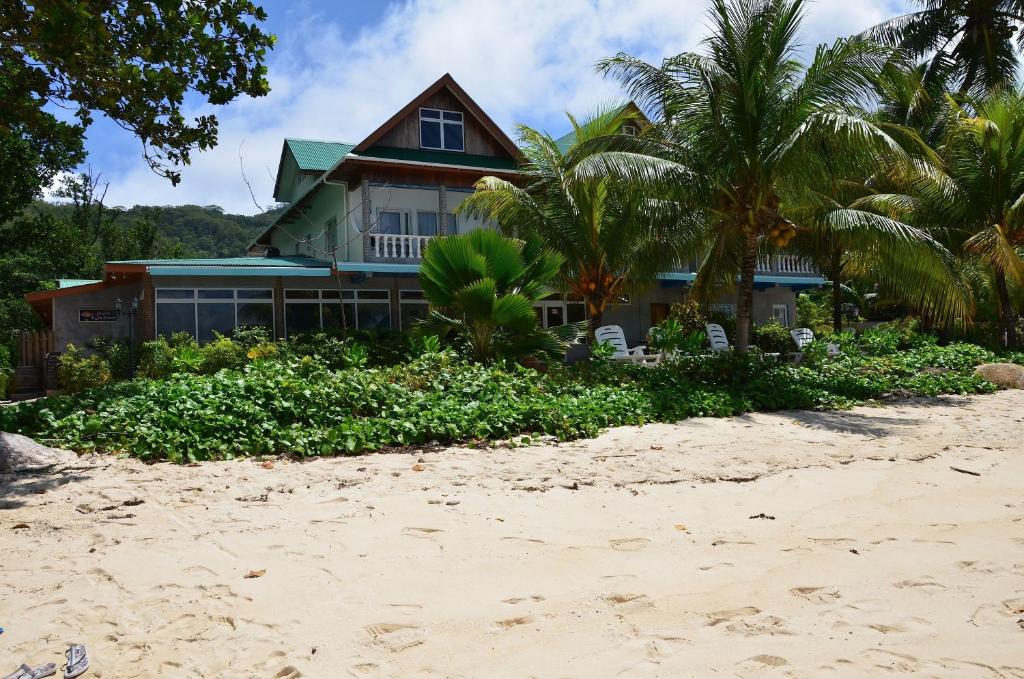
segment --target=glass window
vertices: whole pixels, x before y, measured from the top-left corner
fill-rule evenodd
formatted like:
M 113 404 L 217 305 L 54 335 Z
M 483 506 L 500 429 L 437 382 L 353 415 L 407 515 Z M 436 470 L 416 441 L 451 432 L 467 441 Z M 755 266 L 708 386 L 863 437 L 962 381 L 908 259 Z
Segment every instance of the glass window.
M 360 290 L 358 293 L 358 297 L 360 301 L 368 299 L 386 300 L 389 299 L 389 292 L 385 290 Z
M 438 232 L 438 215 L 434 212 L 429 212 L 419 211 L 417 214 L 417 223 L 418 235 L 423 236 L 435 236 Z
M 194 290 L 190 289 L 158 289 L 156 295 L 157 299 L 194 299 Z
M 447 230 L 447 234 L 457 234 L 459 233 L 457 217 L 456 213 L 447 213 L 447 222 L 446 226 Z
M 425 300 L 424 294 L 422 290 L 400 290 L 400 298 L 402 301 L 411 300 Z
M 774 304 L 772 308 L 772 314 L 774 319 L 784 326 L 789 326 L 789 308 L 787 304 Z
M 156 305 L 156 335 L 168 336 L 176 332 L 186 332 L 195 338 L 196 326 L 195 314 L 196 306 L 194 302 L 176 303 L 161 303 Z
M 285 305 L 286 329 L 286 333 L 289 337 L 301 333 L 320 329 L 320 304 L 289 303 Z
M 421 142 L 421 148 L 441 150 L 441 124 L 439 120 L 430 120 L 421 118 L 420 124 Z
M 236 291 L 238 299 L 267 299 L 269 300 L 273 298 L 273 290 L 249 289 L 240 289 Z
M 402 214 L 397 211 L 388 211 L 382 210 L 379 214 L 377 229 L 377 233 L 390 234 L 402 234 Z
M 586 315 L 586 308 L 583 303 L 569 301 L 566 306 L 566 318 L 568 323 L 574 323 L 587 320 Z
M 273 304 L 257 302 L 247 302 L 237 304 L 237 326 L 261 326 L 273 329 Z
M 328 330 L 339 330 L 346 326 L 351 329 L 355 327 L 356 319 L 356 312 L 354 303 L 348 303 L 344 304 L 344 318 L 341 314 L 342 310 L 342 306 L 336 302 L 324 302 L 321 308 L 323 329 Z
M 421 147 L 427 149 L 454 151 L 464 151 L 464 126 L 462 113 L 453 111 L 441 111 L 436 109 L 420 108 L 420 123 Z
M 401 317 L 400 321 L 402 330 L 411 330 L 416 321 L 429 317 L 429 305 L 420 303 L 408 304 L 401 304 L 400 311 Z
M 212 289 L 200 289 L 198 292 L 198 299 L 234 299 L 234 290 Z
M 563 306 L 550 306 L 546 308 L 547 315 L 545 327 L 551 328 L 560 326 L 565 324 L 564 311 Z
M 383 329 L 391 329 L 390 309 L 390 305 L 386 303 L 372 302 L 365 302 L 360 298 L 357 311 L 358 328 L 362 330 Z
M 285 299 L 318 299 L 319 295 L 319 291 L 315 290 L 285 290 Z
M 209 342 L 215 338 L 214 332 L 227 336 L 235 327 L 235 303 L 210 303 L 198 305 L 198 342 Z

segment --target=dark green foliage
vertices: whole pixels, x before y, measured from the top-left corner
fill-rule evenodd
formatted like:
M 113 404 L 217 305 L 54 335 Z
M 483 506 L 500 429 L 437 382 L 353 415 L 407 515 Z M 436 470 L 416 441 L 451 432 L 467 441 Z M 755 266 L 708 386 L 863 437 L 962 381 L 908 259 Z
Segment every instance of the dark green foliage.
M 773 319 L 765 323 L 754 327 L 753 336 L 753 344 L 763 352 L 785 354 L 796 350 L 796 346 L 790 334 L 790 329 Z
M 69 344 L 60 356 L 58 367 L 58 377 L 61 387 L 68 393 L 72 394 L 85 390 L 101 387 L 111 382 L 112 376 L 110 367 L 106 360 L 98 354 L 84 355 L 81 350 Z
M 248 0 L 226 0 L 219 2 L 128 2 L 124 0 L 96 0 L 88 2 L 36 2 L 5 0 L 0 11 L 0 163 L 0 221 L 9 217 L 48 184 L 57 172 L 77 166 L 83 159 L 82 141 L 97 112 L 139 137 L 142 153 L 153 170 L 177 184 L 180 166 L 189 164 L 191 151 L 213 148 L 217 140 L 217 118 L 212 114 L 188 117 L 183 110 L 187 96 L 192 104 L 224 105 L 242 95 L 258 97 L 269 93 L 264 60 L 275 39 L 260 30 L 259 24 L 267 19 L 263 9 Z M 74 123 L 62 122 L 51 112 L 54 106 L 71 112 Z
M 240 370 L 226 369 L 211 375 L 177 375 L 161 380 L 137 380 L 0 409 L 0 430 L 15 431 L 78 450 L 123 451 L 142 458 L 180 461 L 278 453 L 321 455 L 351 453 L 397 445 L 507 438 L 540 432 L 564 439 L 594 435 L 605 427 L 654 421 L 672 422 L 693 416 L 728 416 L 750 411 L 847 407 L 862 401 L 944 394 L 988 393 L 996 387 L 973 374 L 974 365 L 995 360 L 993 352 L 971 344 L 940 346 L 929 340 L 912 339 L 913 347 L 882 355 L 869 355 L 847 337 L 842 357 L 796 366 L 767 359 L 758 352 L 676 357 L 654 368 L 603 361 L 584 362 L 568 368 L 553 366 L 547 375 L 505 362 L 489 366 L 466 363 L 449 351 L 433 351 L 393 367 L 330 370 L 309 355 L 297 356 L 293 349 L 268 350 Z M 187 341 L 176 348 L 191 350 Z

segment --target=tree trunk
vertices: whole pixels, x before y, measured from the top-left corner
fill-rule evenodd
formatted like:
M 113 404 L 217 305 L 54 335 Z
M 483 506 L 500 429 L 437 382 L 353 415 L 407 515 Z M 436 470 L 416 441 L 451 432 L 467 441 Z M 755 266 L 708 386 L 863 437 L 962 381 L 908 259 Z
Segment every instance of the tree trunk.
M 997 293 L 999 316 L 999 327 L 1000 341 L 1003 347 L 1011 348 L 1016 346 L 1016 319 L 1014 310 L 1007 286 L 1006 274 L 998 269 L 995 273 L 995 285 Z
M 758 248 L 757 231 L 752 224 L 746 238 L 745 249 L 742 260 L 740 281 L 738 290 L 737 311 L 736 349 L 740 352 L 745 352 L 749 349 L 752 332 L 752 313 L 754 280 Z
M 595 333 L 597 328 L 601 327 L 603 320 L 603 315 L 604 311 L 603 306 L 600 307 L 588 297 L 584 297 L 584 303 L 589 317 L 589 321 L 587 339 L 587 344 L 593 346 L 595 342 Z
M 832 296 L 833 318 L 833 332 L 838 333 L 842 331 L 842 325 L 843 321 L 842 314 L 842 285 L 838 275 L 834 272 L 832 279 Z

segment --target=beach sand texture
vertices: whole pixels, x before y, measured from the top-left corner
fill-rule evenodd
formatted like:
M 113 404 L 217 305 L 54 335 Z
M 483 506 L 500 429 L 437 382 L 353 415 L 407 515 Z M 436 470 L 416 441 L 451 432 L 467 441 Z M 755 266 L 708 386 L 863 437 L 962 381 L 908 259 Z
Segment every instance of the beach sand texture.
M 0 675 L 24 663 L 62 662 L 66 642 L 87 643 L 92 657 L 91 677 L 712 677 L 1024 677 L 1024 390 L 983 397 L 926 401 L 832 413 L 791 412 L 614 429 L 591 441 L 482 450 L 455 448 L 262 465 L 253 460 L 182 466 L 92 456 L 53 476 L 0 476 Z

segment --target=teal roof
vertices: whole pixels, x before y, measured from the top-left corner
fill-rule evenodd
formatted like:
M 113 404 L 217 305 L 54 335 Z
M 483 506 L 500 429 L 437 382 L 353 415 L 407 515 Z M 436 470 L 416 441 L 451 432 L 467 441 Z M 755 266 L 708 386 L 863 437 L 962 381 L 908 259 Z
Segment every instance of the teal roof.
M 465 166 L 486 169 L 492 169 L 508 171 L 517 169 L 517 161 L 511 158 L 470 154 L 458 152 L 435 151 L 419 149 L 377 146 L 373 146 L 366 150 L 359 152 L 357 156 L 435 164 Z
M 286 139 L 285 142 L 293 155 L 300 170 L 317 171 L 323 172 L 332 168 L 339 160 L 352 151 L 356 145 L 340 142 L 334 142 L 319 140 L 293 139 Z
M 101 280 L 87 279 L 58 279 L 57 283 L 59 289 L 63 289 L 98 283 L 102 282 Z
M 307 257 L 238 257 L 233 258 L 175 259 L 160 259 L 126 260 L 108 262 L 112 264 L 129 264 L 162 267 L 217 267 L 272 268 L 330 268 L 330 263 Z

